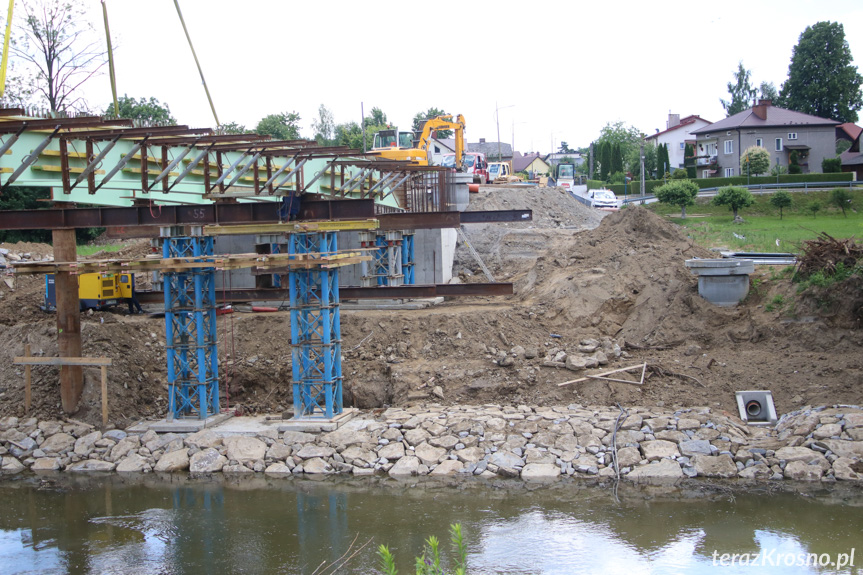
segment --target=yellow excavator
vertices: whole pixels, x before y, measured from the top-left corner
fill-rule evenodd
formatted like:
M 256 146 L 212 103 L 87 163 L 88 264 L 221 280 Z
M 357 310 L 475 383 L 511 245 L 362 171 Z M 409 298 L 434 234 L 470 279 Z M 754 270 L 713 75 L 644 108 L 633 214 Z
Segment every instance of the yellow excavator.
M 462 170 L 465 147 L 464 140 L 465 119 L 463 115 L 458 115 L 453 122 L 453 115 L 444 115 L 427 120 L 417 140 L 414 132 L 400 131 L 396 128 L 382 130 L 375 134 L 371 153 L 388 159 L 412 162 L 419 165 L 429 165 L 429 142 L 433 133 L 438 130 L 454 130 L 455 148 L 455 162 L 457 172 Z

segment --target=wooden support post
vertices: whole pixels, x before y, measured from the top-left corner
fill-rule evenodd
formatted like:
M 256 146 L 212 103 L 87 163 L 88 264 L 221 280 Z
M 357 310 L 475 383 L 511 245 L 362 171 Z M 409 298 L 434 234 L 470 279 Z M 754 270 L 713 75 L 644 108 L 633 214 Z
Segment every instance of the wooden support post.
M 81 357 L 82 351 L 80 321 L 80 309 L 78 281 L 77 276 L 65 271 L 58 271 L 55 275 L 56 307 L 59 356 L 64 357 Z M 61 366 L 60 373 L 61 401 L 63 410 L 69 414 L 76 413 L 83 388 L 83 372 L 81 366 Z M 77 256 L 74 229 L 53 230 L 53 244 L 55 261 L 76 262 Z
M 107 367 L 103 365 L 101 368 L 101 379 L 102 413 L 102 424 L 103 430 L 107 427 L 108 419 L 108 401 L 107 378 Z
M 31 366 L 26 364 L 25 369 L 25 414 L 29 415 L 31 404 Z M 24 353 L 25 357 L 30 357 L 31 348 L 29 343 L 24 345 Z

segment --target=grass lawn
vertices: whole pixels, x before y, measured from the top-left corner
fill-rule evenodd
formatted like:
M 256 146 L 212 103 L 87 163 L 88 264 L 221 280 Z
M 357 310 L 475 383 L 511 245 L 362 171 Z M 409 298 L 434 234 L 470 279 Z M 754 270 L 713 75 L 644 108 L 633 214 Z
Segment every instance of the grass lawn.
M 99 252 L 117 252 L 127 247 L 126 244 L 111 244 L 107 245 L 81 245 L 77 246 L 77 253 L 79 257 L 87 257 Z
M 687 219 L 681 219 L 678 207 L 658 203 L 647 206 L 657 213 L 669 218 L 686 229 L 688 233 L 698 244 L 708 248 L 726 248 L 733 251 L 782 252 L 797 252 L 802 241 L 815 238 L 822 231 L 836 238 L 863 237 L 863 213 L 859 213 L 863 205 L 863 193 L 855 189 L 852 193 L 852 209 L 846 209 L 846 218 L 839 209 L 829 205 L 831 192 L 792 192 L 792 206 L 783 210 L 783 219 L 779 215 L 779 210 L 769 204 L 770 194 L 756 195 L 756 204 L 739 212 L 745 223 L 734 225 L 732 212 L 726 207 L 710 205 L 708 198 L 698 199 L 696 205 L 687 208 Z M 819 202 L 822 208 L 814 215 L 806 208 L 813 202 Z

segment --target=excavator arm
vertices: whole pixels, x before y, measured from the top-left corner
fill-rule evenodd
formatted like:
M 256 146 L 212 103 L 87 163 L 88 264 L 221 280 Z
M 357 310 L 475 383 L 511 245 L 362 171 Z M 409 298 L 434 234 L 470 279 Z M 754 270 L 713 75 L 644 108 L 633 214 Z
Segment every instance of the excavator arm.
M 455 163 L 457 171 L 461 171 L 463 168 L 464 150 L 465 152 L 464 139 L 465 120 L 463 115 L 458 115 L 455 121 L 452 121 L 453 115 L 446 115 L 427 120 L 423 127 L 418 143 L 417 148 L 424 150 L 428 150 L 429 141 L 433 132 L 439 130 L 454 130 L 455 148 Z

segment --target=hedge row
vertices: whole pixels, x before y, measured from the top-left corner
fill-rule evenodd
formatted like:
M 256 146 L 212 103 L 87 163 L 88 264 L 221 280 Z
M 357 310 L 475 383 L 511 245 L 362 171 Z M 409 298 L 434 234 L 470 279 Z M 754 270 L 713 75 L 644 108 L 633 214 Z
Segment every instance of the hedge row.
M 829 182 L 853 181 L 853 174 L 849 172 L 823 174 L 819 173 L 801 174 L 787 174 L 779 176 L 779 183 Z M 624 192 L 624 184 L 608 184 L 595 180 L 587 180 L 587 189 L 596 189 L 605 188 L 611 190 L 618 196 L 629 195 L 638 195 L 640 182 L 634 181 L 627 184 Z M 747 185 L 747 178 L 743 176 L 699 179 L 693 180 L 701 189 L 737 185 Z M 768 184 L 777 184 L 777 176 L 753 176 L 748 179 L 749 185 Z M 655 188 L 665 184 L 663 180 L 650 180 L 645 182 L 645 192 L 648 196 L 653 194 Z

